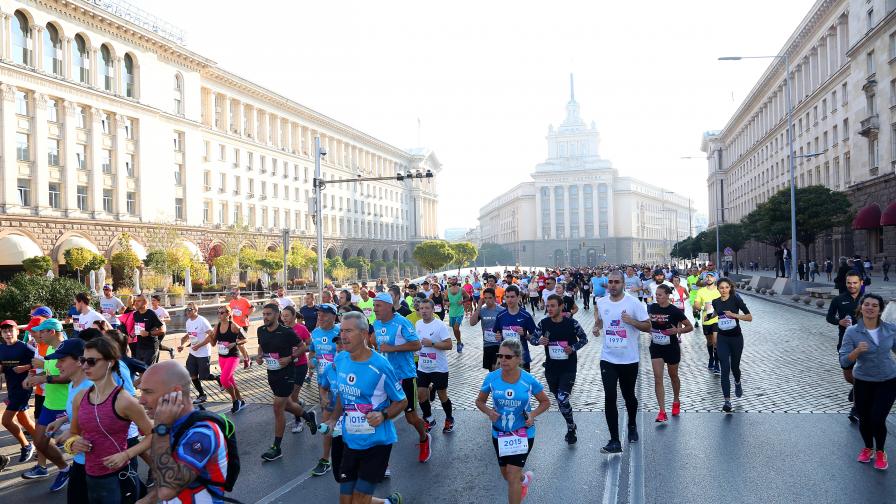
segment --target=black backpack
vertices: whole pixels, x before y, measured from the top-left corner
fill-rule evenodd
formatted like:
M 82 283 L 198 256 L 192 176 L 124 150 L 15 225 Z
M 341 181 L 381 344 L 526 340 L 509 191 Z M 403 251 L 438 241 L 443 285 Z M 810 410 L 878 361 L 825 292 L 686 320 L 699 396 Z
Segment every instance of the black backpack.
M 201 410 L 195 410 L 173 434 L 173 445 L 177 446 L 183 436 L 191 427 L 200 422 L 209 421 L 215 423 L 224 435 L 227 445 L 227 469 L 225 481 L 212 481 L 203 477 L 197 477 L 195 481 L 205 486 L 221 486 L 228 492 L 232 492 L 240 471 L 240 462 L 234 424 L 228 417 Z M 223 496 L 219 496 L 226 502 L 240 502 Z

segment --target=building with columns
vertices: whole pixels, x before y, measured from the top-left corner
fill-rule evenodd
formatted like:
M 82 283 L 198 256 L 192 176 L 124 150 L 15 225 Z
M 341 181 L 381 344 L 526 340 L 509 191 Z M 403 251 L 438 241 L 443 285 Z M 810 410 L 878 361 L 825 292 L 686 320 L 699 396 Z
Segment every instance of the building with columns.
M 669 251 L 675 242 L 689 235 L 689 216 L 692 212 L 688 198 L 669 192 L 660 187 L 628 177 L 621 177 L 610 161 L 599 157 L 599 134 L 594 123 L 587 125 L 581 118 L 571 75 L 570 80 L 570 99 L 566 107 L 566 118 L 557 129 L 550 125 L 547 136 L 548 158 L 537 166 L 529 181 L 523 182 L 497 197 L 480 209 L 481 242 L 501 244 L 512 251 L 519 264 L 575 265 L 594 265 L 606 261 L 613 263 L 657 263 L 668 260 Z
M 143 250 L 148 229 L 160 222 L 177 225 L 192 251 L 203 237 L 217 238 L 230 225 L 243 224 L 276 247 L 283 229 L 314 248 L 315 223 L 312 212 L 315 137 L 328 151 L 321 164 L 324 180 L 395 176 L 409 172 L 431 170 L 436 177 L 325 185 L 322 203 L 326 255 L 411 263 L 412 243 L 437 237 L 438 194 L 435 185 L 442 167 L 432 150 L 398 148 L 228 71 L 183 45 L 183 32 L 123 1 L 53 0 L 24 1 L 0 0 L 0 159 L 0 277 L 18 269 L 22 258 L 40 254 L 50 255 L 56 265 L 64 265 L 63 251 L 76 242 L 110 256 L 121 232 L 128 232 Z
M 896 2 L 889 0 L 817 0 L 778 53 L 788 56 L 790 66 L 796 188 L 817 185 L 844 192 L 850 199 L 857 217 L 850 227 L 835 228 L 818 239 L 808 252 L 801 246 L 799 260 L 857 254 L 879 261 L 886 255 L 896 255 L 896 178 L 896 71 L 892 63 L 896 57 Z M 721 222 L 738 222 L 776 192 L 790 187 L 786 89 L 787 76 L 784 58 L 770 59 L 769 66 L 722 130 L 704 133 L 701 146 L 708 159 L 709 228 Z M 752 243 L 747 253 L 764 265 L 773 265 L 773 251 L 767 246 Z

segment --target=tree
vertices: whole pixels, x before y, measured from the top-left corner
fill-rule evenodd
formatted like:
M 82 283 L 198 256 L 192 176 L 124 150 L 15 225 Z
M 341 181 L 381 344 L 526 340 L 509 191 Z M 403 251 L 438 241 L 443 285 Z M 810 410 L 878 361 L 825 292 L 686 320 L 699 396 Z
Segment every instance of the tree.
M 155 272 L 163 275 L 170 274 L 170 270 L 168 266 L 167 255 L 164 250 L 149 250 L 146 257 L 143 262 L 145 266 Z
M 237 256 L 226 254 L 215 258 L 213 261 L 213 265 L 216 269 L 218 282 L 226 286 L 233 274 L 237 269 Z
M 492 243 L 483 243 L 479 249 L 478 258 L 478 262 L 486 266 L 493 266 L 497 264 L 502 264 L 506 265 L 514 262 L 514 257 L 513 252 L 501 245 Z
M 238 256 L 238 263 L 240 271 L 247 271 L 255 267 L 259 256 L 258 251 L 248 246 L 246 246 L 239 249 Z
M 740 221 L 748 236 L 754 240 L 778 248 L 790 239 L 790 220 L 789 189 L 783 189 L 764 202 L 760 204 L 751 212 Z
M 335 266 L 331 272 L 331 277 L 336 281 L 340 283 L 344 283 L 350 279 L 357 277 L 357 273 L 355 269 L 344 266 Z
M 41 275 L 18 274 L 4 287 L 0 289 L 0 319 L 29 320 L 29 311 L 32 306 L 41 305 L 47 306 L 56 314 L 66 314 L 73 301 L 75 295 L 80 292 L 88 292 L 87 288 L 79 281 L 64 277 L 48 277 Z
M 270 276 L 274 275 L 279 271 L 283 269 L 283 260 L 274 252 L 269 252 L 256 260 L 256 267 Z
M 110 263 L 114 281 L 116 287 L 125 287 L 129 288 L 133 287 L 133 270 L 142 265 L 142 262 L 129 246 L 126 250 L 122 250 L 115 253 L 111 256 Z
M 63 254 L 64 259 L 67 266 L 77 271 L 79 282 L 80 280 L 80 276 L 82 269 L 83 271 L 95 254 L 89 249 L 81 247 L 73 247 L 64 251 Z
M 467 242 L 460 242 L 449 244 L 454 254 L 454 258 L 453 262 L 459 267 L 464 267 L 476 260 L 478 255 L 478 251 L 474 244 Z
M 429 271 L 435 271 L 444 266 L 450 263 L 454 260 L 454 253 L 448 242 L 441 240 L 430 240 L 420 243 L 415 247 L 412 255 L 418 263 Z
M 335 268 L 341 267 L 345 267 L 345 265 L 340 257 L 337 257 L 325 259 L 324 262 L 324 266 L 325 274 L 331 278 L 333 278 L 333 272 Z
M 745 228 L 742 224 L 730 223 L 724 223 L 719 228 L 719 237 L 720 247 L 723 251 L 726 247 L 730 247 L 734 252 L 733 258 L 736 271 L 738 267 L 737 254 L 739 250 L 743 249 L 746 243 L 750 238 Z
M 355 270 L 356 278 L 361 276 L 361 271 L 366 271 L 368 276 L 372 274 L 371 269 L 370 271 L 371 264 L 370 260 L 364 257 L 355 256 L 348 259 L 345 263 L 346 266 Z
M 188 267 L 191 267 L 193 262 L 193 257 L 190 251 L 185 247 L 181 245 L 173 248 L 166 251 L 166 257 L 170 271 L 173 275 L 183 275 Z
M 694 250 L 695 241 L 694 237 L 688 237 L 674 244 L 671 250 L 672 257 L 681 258 L 691 258 L 695 255 Z
M 45 275 L 52 267 L 52 259 L 47 256 L 34 256 L 23 260 L 22 263 L 26 273 L 33 275 Z
M 296 241 L 291 244 L 289 254 L 287 255 L 288 267 L 302 270 L 303 269 L 313 266 L 317 261 L 317 254 L 300 242 Z
M 815 185 L 797 189 L 796 193 L 797 239 L 808 251 L 815 242 L 818 236 L 831 228 L 849 225 L 853 216 L 850 210 L 851 205 L 846 195 L 838 191 L 833 191 L 821 185 Z

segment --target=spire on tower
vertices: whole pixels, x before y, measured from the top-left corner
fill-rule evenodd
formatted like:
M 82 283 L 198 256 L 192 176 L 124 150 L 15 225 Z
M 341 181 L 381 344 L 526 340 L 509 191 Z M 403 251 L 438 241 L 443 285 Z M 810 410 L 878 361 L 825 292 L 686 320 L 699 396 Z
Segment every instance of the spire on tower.
M 570 93 L 571 97 L 570 98 L 570 102 L 575 101 L 574 94 L 574 86 L 573 75 L 574 74 L 570 73 Z

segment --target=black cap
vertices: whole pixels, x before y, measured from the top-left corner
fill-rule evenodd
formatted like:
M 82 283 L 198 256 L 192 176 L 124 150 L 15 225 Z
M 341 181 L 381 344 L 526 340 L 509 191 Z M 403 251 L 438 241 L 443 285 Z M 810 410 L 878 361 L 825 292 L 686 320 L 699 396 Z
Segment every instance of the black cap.
M 70 357 L 77 358 L 82 356 L 84 351 L 84 341 L 79 338 L 72 338 L 64 341 L 57 347 L 53 353 L 45 356 L 45 359 L 50 360 L 59 359 L 63 357 Z

